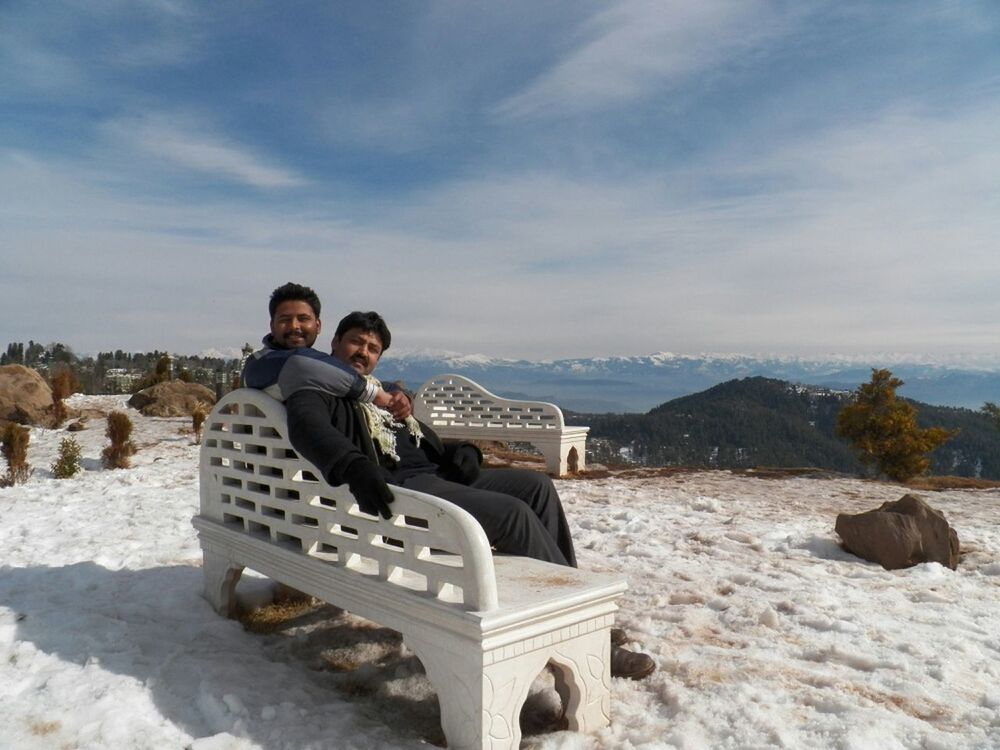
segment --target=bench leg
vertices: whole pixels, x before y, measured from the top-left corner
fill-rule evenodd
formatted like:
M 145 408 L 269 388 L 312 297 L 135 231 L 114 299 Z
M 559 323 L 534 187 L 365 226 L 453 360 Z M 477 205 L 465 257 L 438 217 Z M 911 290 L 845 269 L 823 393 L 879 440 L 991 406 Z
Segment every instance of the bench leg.
M 585 471 L 585 439 L 578 439 L 567 443 L 536 442 L 532 443 L 542 454 L 545 460 L 546 472 L 558 477 L 565 476 L 570 470 L 570 451 L 576 449 L 575 471 Z
M 521 709 L 534 679 L 545 665 L 547 655 L 540 651 L 522 655 L 484 666 L 482 653 L 474 649 L 465 649 L 465 654 L 453 652 L 439 645 L 405 636 L 404 640 L 420 659 L 439 697 L 442 727 L 450 750 L 517 750 L 521 737 L 519 721 Z
M 552 444 L 548 443 L 542 444 L 535 443 L 534 445 L 544 456 L 546 473 L 559 477 L 566 474 L 566 466 L 561 454 L 561 447 L 557 444 Z
M 550 663 L 554 666 L 555 688 L 561 697 L 570 731 L 591 732 L 608 725 L 610 718 L 610 632 L 606 628 L 585 634 L 559 644 L 550 656 Z
M 228 617 L 233 614 L 235 602 L 235 588 L 243 570 L 243 566 L 233 563 L 227 555 L 212 550 L 204 549 L 203 554 L 204 596 L 218 613 Z

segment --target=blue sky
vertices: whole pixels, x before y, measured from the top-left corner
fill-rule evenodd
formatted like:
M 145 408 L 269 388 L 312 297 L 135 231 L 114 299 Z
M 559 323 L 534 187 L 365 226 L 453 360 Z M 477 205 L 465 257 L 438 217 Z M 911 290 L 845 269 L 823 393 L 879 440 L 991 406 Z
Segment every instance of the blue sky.
M 660 2 L 384 2 L 363 3 L 9 0 L 0 5 L 0 342 L 62 341 L 81 353 L 117 348 L 193 353 L 257 342 L 267 327 L 267 294 L 287 279 L 312 284 L 322 297 L 327 334 L 349 309 L 378 309 L 389 320 L 397 349 L 431 348 L 529 358 L 695 352 L 995 354 L 1000 327 L 1000 6 L 995 1 L 769 2 L 762 0 L 664 0 Z

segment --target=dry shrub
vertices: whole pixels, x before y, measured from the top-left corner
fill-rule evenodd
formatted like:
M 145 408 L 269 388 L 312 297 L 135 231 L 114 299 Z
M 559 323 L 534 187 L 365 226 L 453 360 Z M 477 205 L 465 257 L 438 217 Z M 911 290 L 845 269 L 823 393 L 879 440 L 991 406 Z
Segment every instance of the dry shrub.
M 71 368 L 65 367 L 54 374 L 50 380 L 50 386 L 52 391 L 54 426 L 60 427 L 67 418 L 67 411 L 64 403 L 64 399 L 79 390 L 79 381 Z
M 207 417 L 208 413 L 203 405 L 198 405 L 192 412 L 192 429 L 194 434 L 194 438 L 196 443 L 200 442 L 204 423 Z
M 29 429 L 12 422 L 7 424 L 2 433 L 2 452 L 7 464 L 7 472 L 0 477 L 0 486 L 11 486 L 16 483 L 25 483 L 31 474 L 31 468 L 27 461 L 27 452 L 30 436 Z
M 80 470 L 81 448 L 78 442 L 72 437 L 65 437 L 60 442 L 57 457 L 51 468 L 54 477 L 60 479 L 70 478 L 77 474 Z
M 136 446 L 130 439 L 133 427 L 131 420 L 125 412 L 113 411 L 108 416 L 106 434 L 111 443 L 102 452 L 102 459 L 106 468 L 130 468 L 130 458 L 137 450 Z

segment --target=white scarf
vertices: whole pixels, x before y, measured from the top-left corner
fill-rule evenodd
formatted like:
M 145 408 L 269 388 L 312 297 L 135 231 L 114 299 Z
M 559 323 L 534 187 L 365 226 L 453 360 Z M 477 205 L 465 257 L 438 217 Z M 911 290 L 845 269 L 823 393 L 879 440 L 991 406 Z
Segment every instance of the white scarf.
M 390 412 L 370 402 L 358 402 L 364 413 L 369 432 L 373 440 L 377 443 L 383 454 L 397 461 L 401 460 L 396 451 L 396 435 L 394 430 L 405 425 L 409 433 L 414 439 L 418 447 L 423 436 L 419 424 L 412 416 L 408 416 L 403 423 L 397 422 Z M 380 389 L 382 383 L 370 375 L 365 375 L 366 379 Z

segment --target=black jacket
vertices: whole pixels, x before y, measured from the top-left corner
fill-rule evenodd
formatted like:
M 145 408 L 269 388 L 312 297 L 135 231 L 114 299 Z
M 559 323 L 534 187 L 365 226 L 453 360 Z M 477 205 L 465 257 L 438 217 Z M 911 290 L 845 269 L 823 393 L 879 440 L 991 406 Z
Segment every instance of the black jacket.
M 380 452 L 371 437 L 365 419 L 357 402 L 315 390 L 300 390 L 287 397 L 286 405 L 288 420 L 289 440 L 299 454 L 316 466 L 331 486 L 345 483 L 344 472 L 350 464 L 359 459 L 369 460 L 379 465 L 386 482 L 393 483 L 392 469 L 395 461 Z M 482 454 L 470 443 L 446 443 L 426 424 L 420 423 L 423 436 L 420 447 L 430 461 L 440 468 L 437 474 L 454 481 L 462 481 L 455 471 L 454 457 L 457 450 L 466 445 L 474 447 L 481 462 Z

